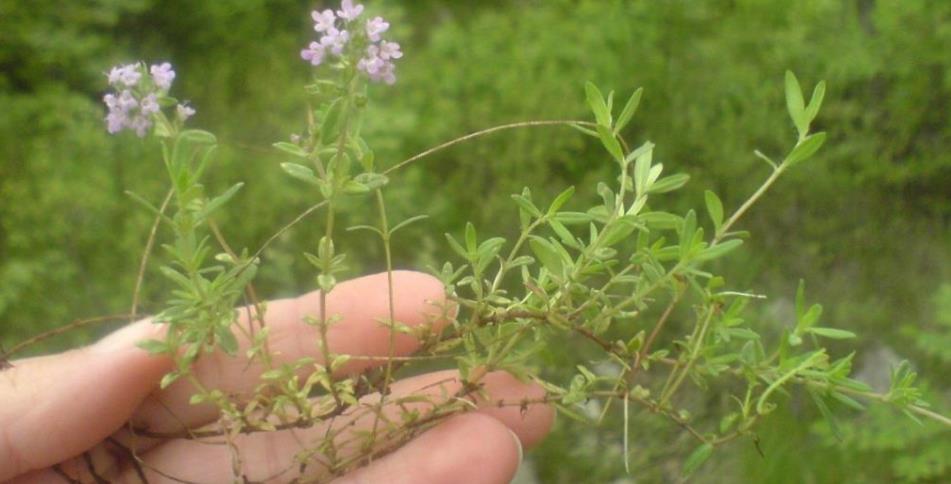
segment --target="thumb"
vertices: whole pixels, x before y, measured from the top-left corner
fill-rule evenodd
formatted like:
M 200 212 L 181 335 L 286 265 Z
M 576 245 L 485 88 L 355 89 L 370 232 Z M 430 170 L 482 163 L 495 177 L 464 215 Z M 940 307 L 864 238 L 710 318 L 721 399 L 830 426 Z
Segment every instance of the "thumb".
M 13 367 L 0 372 L 0 482 L 30 471 L 45 468 L 80 454 L 103 440 L 122 426 L 141 402 L 157 385 L 159 380 L 173 366 L 167 358 L 151 356 L 134 345 L 137 341 L 159 337 L 161 329 L 148 320 L 142 320 L 118 330 L 92 346 L 59 354 L 26 359 L 13 362 Z

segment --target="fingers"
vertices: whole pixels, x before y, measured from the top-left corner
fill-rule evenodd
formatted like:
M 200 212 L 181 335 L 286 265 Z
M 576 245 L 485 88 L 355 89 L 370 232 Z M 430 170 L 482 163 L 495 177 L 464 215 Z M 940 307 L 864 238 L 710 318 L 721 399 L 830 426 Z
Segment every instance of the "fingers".
M 224 445 L 213 445 L 192 440 L 177 440 L 169 442 L 144 454 L 145 467 L 159 477 L 158 471 L 179 479 L 200 482 L 225 482 L 233 477 L 233 456 L 240 455 L 240 470 L 248 480 L 286 482 L 299 476 L 299 465 L 295 458 L 302 450 L 317 448 L 328 435 L 332 436 L 338 462 L 347 462 L 363 450 L 365 435 L 376 430 L 377 444 L 387 445 L 409 425 L 401 418 L 409 412 L 418 412 L 415 422 L 421 422 L 442 404 L 453 400 L 463 386 L 456 371 L 443 371 L 411 378 L 394 383 L 385 408 L 377 419 L 376 404 L 380 395 L 368 396 L 353 411 L 334 420 L 311 428 L 245 435 L 233 438 L 234 450 Z M 482 406 L 480 413 L 510 428 L 527 447 L 533 445 L 549 431 L 554 417 L 553 411 L 548 405 L 533 403 L 520 404 L 541 398 L 545 392 L 540 386 L 520 382 L 506 373 L 497 372 L 486 375 L 483 380 L 484 386 L 476 403 Z M 306 477 L 326 477 L 328 456 L 317 454 L 309 457 Z M 480 434 L 469 434 L 464 440 L 480 440 Z
M 375 461 L 369 465 L 334 481 L 334 484 L 361 484 L 383 482 L 394 484 L 414 484 L 418 483 L 435 484 L 504 484 L 510 482 L 517 471 L 521 458 L 521 443 L 504 424 L 483 414 L 474 413 L 456 416 L 430 430 L 400 449 Z
M 389 313 L 387 273 L 381 273 L 340 283 L 328 294 L 326 315 L 340 318 L 328 330 L 328 346 L 331 353 L 382 357 L 388 355 L 390 330 L 386 325 Z M 268 302 L 265 318 L 269 333 L 268 344 L 275 357 L 275 366 L 309 356 L 322 363 L 322 354 L 317 345 L 320 336 L 318 328 L 305 322 L 305 317 L 318 318 L 320 313 L 320 292 L 313 292 L 297 298 Z M 149 398 L 135 414 L 134 422 L 156 432 L 178 431 L 185 427 L 197 427 L 217 419 L 218 411 L 213 405 L 189 405 L 189 399 L 195 390 L 188 381 L 182 380 Z M 446 324 L 443 314 L 444 291 L 440 281 L 426 274 L 396 270 L 393 274 L 393 297 L 395 319 L 400 323 L 415 327 L 430 324 L 436 332 Z M 245 337 L 236 356 L 231 357 L 219 352 L 199 359 L 194 368 L 195 376 L 208 388 L 215 388 L 232 395 L 248 395 L 260 383 L 259 376 L 263 370 L 257 363 L 249 365 L 244 353 L 250 344 Z M 398 333 L 394 339 L 394 355 L 411 354 L 418 346 L 418 340 L 410 335 Z M 356 358 L 342 368 L 342 373 L 350 373 L 381 364 L 384 360 L 362 359 Z M 241 324 L 247 326 L 247 311 L 241 310 Z
M 172 369 L 167 359 L 151 357 L 134 346 L 135 341 L 155 337 L 156 328 L 146 320 L 128 326 L 90 347 L 61 354 L 27 359 L 14 362 L 14 367 L 0 372 L 0 482 L 22 473 L 47 467 L 79 454 L 104 439 L 122 426 L 164 373 Z

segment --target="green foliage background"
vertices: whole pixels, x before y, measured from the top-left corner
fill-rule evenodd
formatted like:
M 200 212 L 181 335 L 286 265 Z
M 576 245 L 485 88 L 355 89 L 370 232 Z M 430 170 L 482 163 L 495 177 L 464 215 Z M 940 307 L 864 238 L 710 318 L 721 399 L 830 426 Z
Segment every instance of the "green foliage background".
M 784 112 L 782 73 L 791 68 L 808 87 L 825 78 L 830 89 L 815 128 L 830 133 L 818 159 L 791 173 L 741 225 L 754 234 L 745 252 L 730 257 L 722 270 L 735 287 L 771 295 L 752 310 L 765 333 L 775 333 L 790 320 L 789 302 L 799 278 L 806 279 L 812 298 L 826 306 L 826 325 L 859 331 L 859 370 L 873 382 L 898 358 L 908 358 L 923 374 L 939 411 L 951 407 L 951 303 L 951 257 L 951 3 L 920 0 L 511 1 L 445 2 L 375 2 L 371 7 L 387 17 L 404 51 L 396 87 L 375 89 L 365 132 L 383 162 L 392 164 L 457 135 L 509 121 L 587 118 L 582 86 L 587 79 L 624 97 L 642 85 L 645 99 L 625 135 L 638 143 L 649 138 L 659 145 L 654 156 L 674 171 L 687 171 L 693 178 L 681 197 L 667 197 L 674 208 L 701 207 L 703 189 L 714 189 L 729 208 L 741 203 L 767 174 L 752 149 L 775 155 L 786 149 L 794 131 Z M 184 0 L 5 1 L 0 1 L 0 338 L 4 347 L 73 319 L 126 312 L 152 217 L 123 194 L 129 189 L 159 203 L 167 188 L 152 143 L 108 137 L 103 126 L 104 73 L 113 64 L 139 59 L 172 61 L 179 75 L 172 93 L 198 107 L 195 125 L 217 132 L 223 146 L 209 184 L 218 190 L 243 179 L 247 186 L 218 221 L 234 246 L 256 248 L 314 199 L 279 170 L 280 156 L 269 144 L 302 129 L 308 69 L 297 53 L 311 36 L 310 2 L 293 0 L 192 2 Z M 610 166 L 593 140 L 561 128 L 535 128 L 494 135 L 441 153 L 399 173 L 388 194 L 397 218 L 426 213 L 432 218 L 406 230 L 396 244 L 398 266 L 421 269 L 450 255 L 440 235 L 473 220 L 483 233 L 513 234 L 517 214 L 508 196 L 527 184 L 544 199 L 573 184 L 581 197 L 593 197 L 593 181 L 610 176 Z M 716 455 L 695 480 L 714 482 L 882 482 L 951 480 L 951 432 L 927 425 L 922 427 L 884 408 L 862 415 L 842 408 L 842 439 L 835 439 L 804 396 L 793 394 L 786 411 L 777 412 L 761 427 L 759 448 L 745 440 Z M 562 419 L 557 434 L 530 456 L 540 482 L 675 481 L 689 441 L 666 422 L 639 415 L 633 422 L 632 476 L 625 477 L 620 452 L 620 423 L 608 420 L 598 432 Z M 269 298 L 312 290 L 314 275 L 298 254 L 315 246 L 318 228 L 304 222 L 268 249 L 256 287 Z M 380 269 L 379 249 L 356 237 L 345 246 L 360 262 L 353 274 Z M 149 271 L 143 294 L 144 309 L 152 311 L 166 287 Z M 47 348 L 52 350 L 91 341 L 101 330 L 68 334 Z M 697 417 L 729 403 L 709 398 L 689 403 Z M 371 212 L 358 206 L 347 209 L 354 218 Z M 565 345 L 584 352 L 584 343 L 565 341 Z

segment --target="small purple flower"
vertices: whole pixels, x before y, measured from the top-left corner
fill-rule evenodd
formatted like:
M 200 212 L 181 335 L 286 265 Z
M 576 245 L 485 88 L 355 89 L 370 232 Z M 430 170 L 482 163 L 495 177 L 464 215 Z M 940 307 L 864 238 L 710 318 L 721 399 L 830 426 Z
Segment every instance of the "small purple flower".
M 370 41 L 377 42 L 382 38 L 379 36 L 389 28 L 390 24 L 381 17 L 378 16 L 366 22 L 366 32 Z
M 384 82 L 391 85 L 395 83 L 396 79 L 395 74 L 395 65 L 389 60 L 383 57 L 381 48 L 376 45 L 370 45 L 367 49 L 367 56 L 359 60 L 357 66 L 358 70 L 365 72 L 372 81 L 379 82 Z M 398 50 L 396 52 L 401 55 Z
M 107 125 L 107 131 L 111 134 L 115 134 L 122 130 L 126 126 L 128 119 L 125 113 L 120 111 L 110 111 L 105 118 Z
M 136 133 L 140 138 L 145 137 L 152 125 L 151 120 L 147 117 L 142 115 L 138 115 L 132 119 L 131 123 L 127 123 L 128 127 L 136 132 Z
M 176 113 L 179 119 L 183 122 L 195 114 L 195 109 L 185 103 L 176 105 Z
M 363 5 L 359 4 L 354 5 L 352 0 L 342 0 L 341 5 L 341 10 L 337 10 L 337 15 L 342 18 L 348 21 L 352 21 L 361 14 L 364 8 Z
M 396 59 L 403 57 L 399 44 L 394 42 L 382 41 L 379 48 L 379 57 L 385 60 Z
M 325 52 L 324 46 L 317 42 L 311 42 L 308 48 L 301 50 L 300 54 L 302 59 L 309 62 L 314 66 L 318 66 L 322 63 Z
M 160 112 L 160 107 L 157 101 L 157 96 L 153 93 L 143 98 L 139 103 L 140 111 L 142 115 L 147 116 Z
M 325 49 L 329 49 L 334 55 L 339 56 L 341 55 L 346 44 L 350 38 L 349 32 L 346 30 L 338 30 L 334 28 L 327 31 L 327 32 L 320 40 L 320 45 Z
M 141 76 L 141 72 L 140 72 L 137 64 L 130 64 L 126 65 L 113 67 L 108 76 L 108 83 L 118 88 L 121 83 L 124 87 L 134 87 L 138 82 Z
M 170 89 L 172 82 L 176 75 L 170 63 L 166 62 L 159 65 L 151 65 L 150 70 L 154 84 L 161 89 L 166 91 Z
M 327 9 L 322 12 L 313 11 L 311 15 L 315 23 L 314 30 L 318 32 L 324 32 L 334 28 L 335 16 L 331 9 Z

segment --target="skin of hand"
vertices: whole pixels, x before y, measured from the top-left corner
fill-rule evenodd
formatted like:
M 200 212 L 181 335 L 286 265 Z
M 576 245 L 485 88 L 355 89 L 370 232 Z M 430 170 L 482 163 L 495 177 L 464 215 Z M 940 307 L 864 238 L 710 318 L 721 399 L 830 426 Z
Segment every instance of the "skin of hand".
M 188 404 L 193 387 L 184 379 L 159 390 L 159 380 L 173 367 L 169 358 L 147 355 L 135 342 L 161 337 L 164 327 L 144 320 L 126 326 L 90 346 L 64 353 L 12 361 L 13 367 L 0 372 L 0 482 L 142 482 L 139 470 L 149 482 L 230 482 L 236 470 L 251 482 L 287 482 L 296 479 L 326 481 L 319 465 L 311 465 L 302 477 L 292 459 L 303 445 L 316 443 L 335 423 L 325 422 L 309 428 L 239 435 L 232 440 L 242 458 L 236 461 L 228 445 L 213 445 L 189 438 L 150 439 L 133 432 L 128 424 L 154 432 L 179 432 L 215 422 L 219 415 L 214 406 Z M 549 432 L 555 415 L 552 407 L 543 404 L 498 406 L 483 401 L 479 410 L 450 417 L 402 447 L 335 481 L 342 483 L 508 483 L 520 464 L 522 446 L 533 446 Z M 327 342 L 332 353 L 384 357 L 389 354 L 390 332 L 380 321 L 388 317 L 387 274 L 376 274 L 341 283 L 327 295 L 327 314 L 343 317 L 328 330 Z M 303 322 L 303 317 L 319 315 L 320 295 L 317 291 L 297 298 L 272 301 L 267 306 L 268 344 L 278 364 L 311 355 L 321 364 L 317 329 Z M 399 270 L 393 273 L 395 319 L 410 326 L 431 325 L 435 332 L 447 324 L 439 307 L 445 303 L 442 285 L 429 275 Z M 235 358 L 218 353 L 203 356 L 195 364 L 194 373 L 204 386 L 238 396 L 252 392 L 263 369 L 243 357 L 250 343 L 244 339 Z M 439 402 L 463 386 L 456 371 L 442 371 L 402 379 L 391 384 L 392 395 L 424 394 Z M 491 402 L 540 398 L 545 391 L 537 385 L 521 382 L 505 372 L 493 372 L 482 378 L 484 393 Z M 381 358 L 352 359 L 336 373 L 344 376 L 384 363 Z M 394 337 L 394 355 L 411 355 L 420 343 L 412 336 L 400 333 Z M 373 426 L 373 417 L 349 419 L 340 440 Z M 131 465 L 131 450 L 142 461 L 138 469 Z M 247 324 L 249 310 L 241 310 L 239 324 Z M 343 445 L 340 452 L 356 452 L 358 445 Z M 379 402 L 379 395 L 369 395 L 361 403 Z M 397 409 L 384 406 L 384 413 L 398 416 Z

